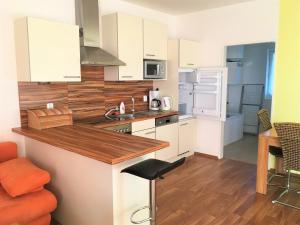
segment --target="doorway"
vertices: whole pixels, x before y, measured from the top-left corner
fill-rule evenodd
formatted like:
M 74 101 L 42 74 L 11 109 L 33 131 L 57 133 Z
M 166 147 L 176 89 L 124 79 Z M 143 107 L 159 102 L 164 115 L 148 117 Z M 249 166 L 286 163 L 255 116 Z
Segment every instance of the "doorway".
M 257 113 L 260 109 L 265 108 L 271 113 L 274 76 L 275 54 L 275 42 L 263 43 L 241 45 L 227 46 L 226 64 L 228 68 L 227 106 L 227 117 L 224 126 L 224 158 L 228 158 L 253 164 L 257 163 L 257 155 L 258 135 L 261 129 L 257 117 Z

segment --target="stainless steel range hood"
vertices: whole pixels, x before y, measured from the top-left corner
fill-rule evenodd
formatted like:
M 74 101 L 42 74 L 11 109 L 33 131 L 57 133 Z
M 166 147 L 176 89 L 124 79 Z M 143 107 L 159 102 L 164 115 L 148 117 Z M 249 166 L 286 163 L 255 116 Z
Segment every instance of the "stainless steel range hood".
M 80 42 L 81 48 L 80 46 L 81 64 L 84 65 L 91 65 L 98 66 L 96 65 L 107 66 L 117 66 L 126 65 L 126 64 L 111 54 L 100 48 L 100 25 L 99 27 L 100 20 L 99 5 L 98 0 L 75 0 L 76 12 L 76 22 L 78 26 L 79 24 L 80 30 Z

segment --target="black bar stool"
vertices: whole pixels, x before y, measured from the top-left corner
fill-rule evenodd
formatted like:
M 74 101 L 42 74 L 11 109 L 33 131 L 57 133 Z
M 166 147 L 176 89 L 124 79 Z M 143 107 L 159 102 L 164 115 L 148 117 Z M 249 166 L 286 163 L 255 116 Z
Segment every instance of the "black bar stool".
M 149 196 L 150 206 L 145 206 L 134 211 L 131 216 L 131 223 L 136 224 L 141 224 L 147 222 L 149 220 L 151 225 L 155 225 L 156 215 L 155 191 L 155 179 L 159 178 L 162 179 L 164 174 L 180 166 L 185 162 L 185 157 L 172 163 L 171 163 L 155 159 L 149 159 L 136 164 L 126 168 L 121 171 L 121 173 L 128 173 L 145 179 L 149 180 Z M 135 221 L 134 218 L 135 214 L 142 210 L 146 209 L 147 207 L 149 210 L 149 217 L 143 220 L 139 221 Z

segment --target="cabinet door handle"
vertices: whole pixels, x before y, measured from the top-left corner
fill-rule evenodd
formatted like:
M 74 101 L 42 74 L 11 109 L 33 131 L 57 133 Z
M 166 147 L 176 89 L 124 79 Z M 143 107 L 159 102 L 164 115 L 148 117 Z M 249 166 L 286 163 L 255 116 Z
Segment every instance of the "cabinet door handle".
M 187 123 L 182 123 L 184 124 L 180 124 L 180 126 L 185 126 L 189 124 Z
M 193 66 L 195 65 L 193 63 L 189 63 L 186 65 Z
M 64 78 L 80 78 L 82 76 L 78 75 L 64 75 Z
M 145 133 L 145 135 L 155 134 L 156 132 L 157 131 L 153 131 Z
M 153 57 L 157 55 L 153 54 L 146 54 L 146 56 L 148 56 Z
M 133 78 L 133 76 L 120 76 L 123 78 Z

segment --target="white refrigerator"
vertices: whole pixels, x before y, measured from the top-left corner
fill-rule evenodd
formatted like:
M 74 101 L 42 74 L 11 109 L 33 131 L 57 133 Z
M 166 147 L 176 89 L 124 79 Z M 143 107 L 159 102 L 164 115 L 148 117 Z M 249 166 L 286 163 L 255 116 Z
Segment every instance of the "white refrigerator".
M 227 86 L 227 68 L 199 68 L 195 70 L 179 70 L 179 111 L 182 116 L 186 116 L 188 115 L 201 117 L 209 119 L 225 121 L 226 119 L 226 108 Z

